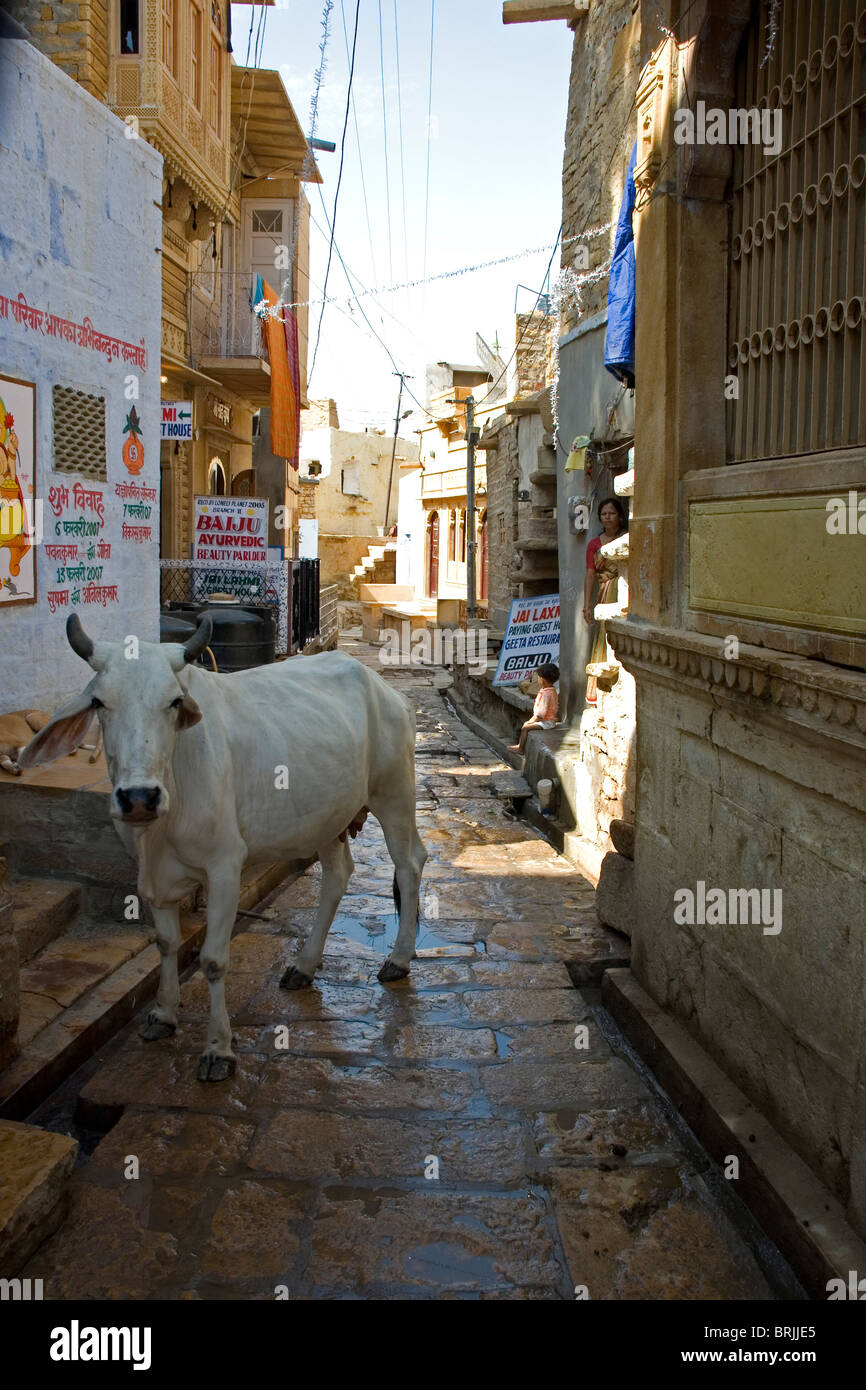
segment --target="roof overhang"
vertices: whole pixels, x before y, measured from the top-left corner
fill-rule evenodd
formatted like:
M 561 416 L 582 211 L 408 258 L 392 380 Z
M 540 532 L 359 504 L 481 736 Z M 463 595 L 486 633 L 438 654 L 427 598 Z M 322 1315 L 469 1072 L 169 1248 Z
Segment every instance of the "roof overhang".
M 589 11 L 589 0 L 559 0 L 558 4 L 550 0 L 503 0 L 503 24 L 564 20 L 572 23 Z
M 233 64 L 231 69 L 232 95 L 231 111 L 233 120 L 238 122 L 245 139 L 244 149 L 256 167 L 256 172 L 260 177 L 293 175 L 305 182 L 322 183 L 321 175 L 278 70 L 243 67 Z

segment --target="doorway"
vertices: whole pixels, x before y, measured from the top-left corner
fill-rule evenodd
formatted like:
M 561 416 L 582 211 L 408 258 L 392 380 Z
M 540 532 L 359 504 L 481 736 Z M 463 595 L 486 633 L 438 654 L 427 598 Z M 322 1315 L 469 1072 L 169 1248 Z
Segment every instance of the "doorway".
M 427 593 L 429 597 L 434 598 L 438 596 L 439 561 L 439 513 L 434 511 L 429 518 L 427 553 L 428 558 L 427 577 Z

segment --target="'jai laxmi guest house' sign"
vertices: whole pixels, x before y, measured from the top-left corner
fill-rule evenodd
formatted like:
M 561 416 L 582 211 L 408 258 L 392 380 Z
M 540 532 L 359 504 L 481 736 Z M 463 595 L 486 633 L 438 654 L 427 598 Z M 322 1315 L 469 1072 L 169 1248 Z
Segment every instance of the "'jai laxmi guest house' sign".
M 501 650 L 493 685 L 516 685 L 531 675 L 537 666 L 546 663 L 558 663 L 560 639 L 560 596 L 555 594 L 529 599 L 516 599 L 512 601 L 506 634 Z
M 93 638 L 118 642 L 131 633 L 154 642 L 159 636 L 159 392 L 161 276 L 160 271 L 162 156 L 142 139 L 129 139 L 125 124 L 28 43 L 0 44 L 0 155 L 15 172 L 6 182 L 3 223 L 5 249 L 0 282 L 0 510 L 0 584 L 1 712 L 38 708 L 53 711 L 87 682 L 87 670 L 65 641 L 65 622 L 76 611 Z M 63 189 L 62 216 L 55 208 L 59 189 Z M 57 137 L 74 130 L 74 141 Z

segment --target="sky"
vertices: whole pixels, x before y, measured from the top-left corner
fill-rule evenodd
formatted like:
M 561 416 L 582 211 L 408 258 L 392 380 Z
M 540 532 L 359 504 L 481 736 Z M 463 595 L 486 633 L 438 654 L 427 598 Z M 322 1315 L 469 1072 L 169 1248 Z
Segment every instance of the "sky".
M 561 220 L 561 171 L 573 35 L 563 21 L 503 26 L 501 0 L 433 0 L 432 101 L 430 97 L 431 0 L 359 0 L 357 45 L 334 236 L 373 329 L 365 323 L 334 251 L 327 291 L 339 301 L 325 306 L 318 352 L 312 366 L 321 305 L 310 305 L 309 397 L 336 399 L 343 427 L 393 429 L 399 383 L 394 368 L 410 373 L 408 388 L 424 403 L 424 371 L 427 361 L 476 362 L 475 335 L 477 331 L 507 359 L 514 347 L 514 310 L 530 310 L 542 285 Z M 311 134 L 311 105 L 327 0 L 277 0 L 276 6 L 232 6 L 234 60 L 244 63 L 248 49 L 253 56 L 260 15 L 266 16 L 257 65 L 279 70 L 305 134 Z M 330 23 L 315 135 L 336 143 L 336 153 L 316 153 L 324 184 L 306 186 L 313 220 L 310 251 L 311 299 L 321 301 L 328 257 L 327 218 L 333 217 L 357 0 L 330 0 Z M 392 287 L 529 251 L 535 252 L 499 266 L 405 290 Z M 421 416 L 406 420 L 402 434 L 419 427 Z M 427 195 L 429 125 L 429 202 Z

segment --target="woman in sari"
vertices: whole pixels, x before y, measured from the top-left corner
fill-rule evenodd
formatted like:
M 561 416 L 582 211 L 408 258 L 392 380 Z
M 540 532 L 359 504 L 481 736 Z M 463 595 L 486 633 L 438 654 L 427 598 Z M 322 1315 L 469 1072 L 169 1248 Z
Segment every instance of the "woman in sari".
M 588 543 L 586 551 L 586 567 L 583 616 L 588 625 L 594 625 L 594 605 L 614 602 L 617 596 L 618 564 L 600 553 L 601 547 L 625 533 L 629 527 L 622 501 L 615 497 L 608 497 L 599 504 L 599 518 L 604 528 L 603 534 Z M 599 622 L 593 643 L 589 665 L 608 661 L 605 622 Z M 597 677 L 591 673 L 587 679 L 586 703 L 595 706 L 597 698 Z M 598 597 L 594 598 L 596 583 L 599 587 Z

